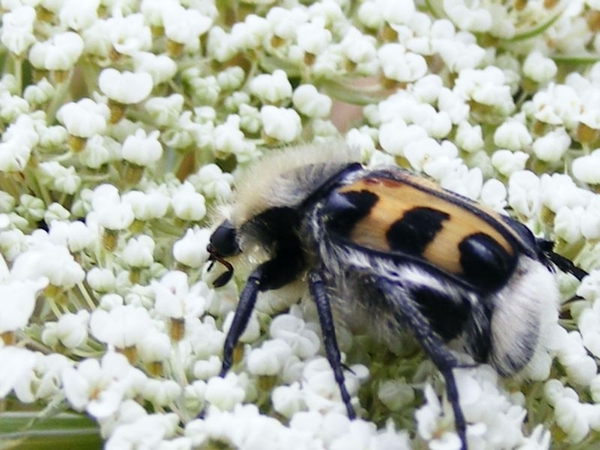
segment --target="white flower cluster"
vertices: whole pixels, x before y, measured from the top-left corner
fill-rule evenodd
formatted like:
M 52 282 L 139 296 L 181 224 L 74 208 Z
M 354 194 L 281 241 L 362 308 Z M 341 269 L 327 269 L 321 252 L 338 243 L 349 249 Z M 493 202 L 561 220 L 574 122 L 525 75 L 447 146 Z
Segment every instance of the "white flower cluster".
M 597 446 L 600 427 L 600 271 L 600 196 L 600 3 L 593 1 L 340 0 L 235 2 L 160 0 L 2 0 L 0 108 L 0 399 L 7 407 L 27 403 L 28 427 L 65 407 L 94 419 L 107 449 L 134 448 L 188 449 L 192 448 L 405 449 L 413 445 L 452 450 L 461 447 L 439 373 L 405 341 L 391 352 L 338 326 L 338 339 L 345 354 L 347 388 L 361 419 L 349 421 L 324 352 L 316 314 L 309 299 L 277 292 L 261 294 L 234 356 L 234 369 L 220 378 L 223 344 L 239 294 L 236 282 L 215 291 L 206 248 L 213 223 L 208 214 L 232 195 L 233 171 L 280 147 L 305 141 L 322 141 L 343 134 L 367 164 L 395 164 L 421 172 L 451 190 L 517 217 L 538 235 L 555 240 L 557 250 L 591 273 L 579 286 L 569 276 L 558 276 L 566 301 L 548 338 L 548 351 L 537 355 L 519 379 L 503 381 L 486 367 L 455 370 L 471 448 L 547 449 L 555 438 L 558 445 Z

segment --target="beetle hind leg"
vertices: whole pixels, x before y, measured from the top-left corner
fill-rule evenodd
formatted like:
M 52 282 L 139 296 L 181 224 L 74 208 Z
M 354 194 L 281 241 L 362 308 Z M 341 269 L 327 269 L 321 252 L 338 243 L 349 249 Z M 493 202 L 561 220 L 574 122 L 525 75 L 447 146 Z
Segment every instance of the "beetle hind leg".
M 435 334 L 426 318 L 419 309 L 413 300 L 410 291 L 396 281 L 392 281 L 386 278 L 379 277 L 375 279 L 375 284 L 385 297 L 398 306 L 400 316 L 399 320 L 408 326 L 419 344 L 435 365 L 444 378 L 447 398 L 452 407 L 455 422 L 456 432 L 461 442 L 461 450 L 467 450 L 466 429 L 466 421 L 459 402 L 459 395 L 453 369 L 463 367 L 456 358 L 448 349 L 440 338 Z

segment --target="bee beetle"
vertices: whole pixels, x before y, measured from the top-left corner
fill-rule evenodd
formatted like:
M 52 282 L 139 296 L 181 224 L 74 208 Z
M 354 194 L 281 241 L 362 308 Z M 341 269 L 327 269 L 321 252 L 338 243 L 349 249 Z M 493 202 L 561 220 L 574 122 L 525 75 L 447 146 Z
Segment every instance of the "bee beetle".
M 332 310 L 343 320 L 364 322 L 384 340 L 390 342 L 406 331 L 410 332 L 444 377 L 447 397 L 453 409 L 457 434 L 466 450 L 466 422 L 461 409 L 453 369 L 462 366 L 449 345 L 461 350 L 477 362 L 488 363 L 504 376 L 517 372 L 527 364 L 540 344 L 540 338 L 549 315 L 556 314 L 559 296 L 553 272 L 555 264 L 581 278 L 586 273 L 552 251 L 552 244 L 535 238 L 528 228 L 513 219 L 489 210 L 469 199 L 441 188 L 431 181 L 396 167 L 366 168 L 358 162 L 349 149 L 336 144 L 328 148 L 321 146 L 301 147 L 278 152 L 258 163 L 236 181 L 237 191 L 230 218 L 216 228 L 208 246 L 211 261 L 223 263 L 227 270 L 213 282 L 216 287 L 226 284 L 233 274 L 233 267 L 227 258 L 242 254 L 251 260 L 262 261 L 253 269 L 243 288 L 233 321 L 225 339 L 221 377 L 231 368 L 233 350 L 246 327 L 259 292 L 278 289 L 304 278 L 317 309 L 326 353 L 349 417 L 356 417 L 346 386 L 335 332 Z

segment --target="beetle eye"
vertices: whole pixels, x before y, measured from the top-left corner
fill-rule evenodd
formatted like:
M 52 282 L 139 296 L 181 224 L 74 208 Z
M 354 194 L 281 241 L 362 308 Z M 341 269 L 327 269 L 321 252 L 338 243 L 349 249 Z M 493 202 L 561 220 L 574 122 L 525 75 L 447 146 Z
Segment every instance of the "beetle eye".
M 234 256 L 240 253 L 240 249 L 237 242 L 237 234 L 235 229 L 229 220 L 225 220 L 213 233 L 210 238 L 210 247 L 212 247 L 211 255 L 221 257 L 221 258 L 226 257 Z
M 210 256 L 209 259 L 211 263 L 208 270 L 211 270 L 215 262 L 218 262 L 227 268 L 225 272 L 216 278 L 213 282 L 213 287 L 221 287 L 228 283 L 232 278 L 234 271 L 233 266 L 223 258 L 238 255 L 241 250 L 237 243 L 237 233 L 230 221 L 226 220 L 212 233 L 207 250 Z

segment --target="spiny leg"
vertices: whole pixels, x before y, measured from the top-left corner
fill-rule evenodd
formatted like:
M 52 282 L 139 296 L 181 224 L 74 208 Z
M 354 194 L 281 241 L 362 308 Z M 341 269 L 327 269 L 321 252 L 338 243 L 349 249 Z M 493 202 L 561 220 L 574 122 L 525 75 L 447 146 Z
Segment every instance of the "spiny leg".
M 249 277 L 242 291 L 236 311 L 233 320 L 226 337 L 223 350 L 223 358 L 222 367 L 219 376 L 224 377 L 232 365 L 232 359 L 233 351 L 238 342 L 241 335 L 246 329 L 250 317 L 255 305 L 258 293 L 261 289 L 262 273 L 262 266 L 258 266 Z
M 335 334 L 335 329 L 330 304 L 322 275 L 318 271 L 314 270 L 309 272 L 308 277 L 308 283 L 310 292 L 316 304 L 319 319 L 324 341 L 324 345 L 328 361 L 333 371 L 335 380 L 339 387 L 341 397 L 346 407 L 348 416 L 351 420 L 357 416 L 351 403 L 351 398 L 345 386 L 343 368 L 341 361 L 341 357 Z
M 401 320 L 408 325 L 420 345 L 438 369 L 444 378 L 446 387 L 446 394 L 454 412 L 456 431 L 461 441 L 461 450 L 467 450 L 466 431 L 466 422 L 459 401 L 459 396 L 453 369 L 461 366 L 457 360 L 432 330 L 429 323 L 415 304 L 411 299 L 410 291 L 399 283 L 382 277 L 376 277 L 375 283 L 387 298 L 400 306 L 401 313 Z

